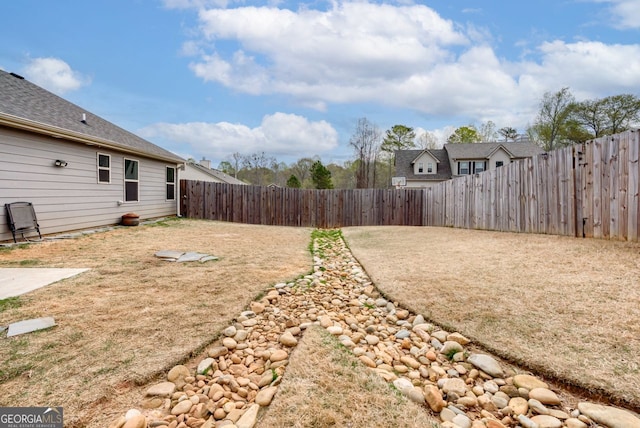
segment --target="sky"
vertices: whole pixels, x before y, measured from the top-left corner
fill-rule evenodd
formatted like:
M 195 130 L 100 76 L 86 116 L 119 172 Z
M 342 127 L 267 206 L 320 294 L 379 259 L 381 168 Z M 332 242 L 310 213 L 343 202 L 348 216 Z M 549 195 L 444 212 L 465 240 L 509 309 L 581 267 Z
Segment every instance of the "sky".
M 348 143 L 362 117 L 384 132 L 397 123 L 414 128 L 418 135 L 430 131 L 442 144 L 456 127 L 493 121 L 498 128 L 512 127 L 523 133 L 535 119 L 543 94 L 568 87 L 578 101 L 622 94 L 640 94 L 640 0 L 539 0 L 535 1 L 453 0 L 378 2 L 374 1 L 132 0 L 23 0 L 3 2 L 0 17 L 0 69 L 18 74 L 105 119 L 183 157 L 211 160 L 213 167 L 235 154 L 263 153 L 289 165 L 302 157 L 319 156 L 324 164 L 341 163 L 356 158 Z

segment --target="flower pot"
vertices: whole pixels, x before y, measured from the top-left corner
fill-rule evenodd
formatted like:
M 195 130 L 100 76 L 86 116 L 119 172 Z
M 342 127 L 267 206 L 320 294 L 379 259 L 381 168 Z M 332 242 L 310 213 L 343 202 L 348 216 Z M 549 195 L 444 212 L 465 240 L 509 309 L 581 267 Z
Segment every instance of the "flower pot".
M 121 224 L 124 226 L 137 226 L 139 223 L 139 215 L 135 213 L 127 213 L 121 216 Z

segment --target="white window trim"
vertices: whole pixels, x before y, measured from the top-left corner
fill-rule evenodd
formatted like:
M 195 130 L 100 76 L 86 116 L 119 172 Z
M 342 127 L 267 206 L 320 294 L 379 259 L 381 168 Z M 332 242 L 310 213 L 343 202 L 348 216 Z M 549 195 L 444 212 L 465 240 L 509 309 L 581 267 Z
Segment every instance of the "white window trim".
M 170 183 L 174 186 L 173 198 L 171 199 L 166 199 L 166 201 L 174 201 L 178 198 L 176 197 L 177 185 L 177 170 L 176 166 L 166 165 L 165 172 L 165 198 L 167 195 L 167 187 Z M 168 168 L 173 169 L 173 177 L 174 181 L 172 182 L 166 181 L 167 169 L 170 169 Z
M 112 172 L 111 164 L 112 165 L 111 155 L 104 153 L 97 152 L 96 157 L 96 163 L 97 171 L 96 169 L 97 177 L 97 183 L 100 184 L 111 184 Z M 100 181 L 100 170 L 108 170 L 109 172 L 109 180 L 107 181 Z M 100 156 L 106 156 L 109 160 L 109 166 L 108 168 L 102 167 L 100 165 Z
M 469 175 L 471 172 L 471 162 L 469 161 L 462 161 L 458 162 L 458 174 L 461 175 Z M 462 163 L 466 163 L 467 165 L 466 170 L 467 168 L 467 172 L 465 173 L 462 172 Z
M 433 164 L 432 162 L 428 162 L 427 165 L 427 172 L 428 174 L 433 173 L 434 173 L 433 168 Z
M 125 204 L 129 204 L 136 203 L 140 202 L 140 164 L 139 160 L 131 158 L 123 158 L 123 199 Z M 129 201 L 126 200 L 126 182 L 134 182 L 138 183 L 137 194 L 137 200 L 133 200 Z M 132 161 L 137 163 L 137 167 L 138 177 L 136 180 L 126 178 L 126 161 Z

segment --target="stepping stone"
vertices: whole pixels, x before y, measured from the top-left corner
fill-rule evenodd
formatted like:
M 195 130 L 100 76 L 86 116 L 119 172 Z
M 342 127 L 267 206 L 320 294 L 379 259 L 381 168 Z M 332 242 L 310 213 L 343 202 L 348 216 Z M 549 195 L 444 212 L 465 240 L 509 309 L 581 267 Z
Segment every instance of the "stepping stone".
M 44 317 L 42 318 L 32 319 L 18 322 L 10 324 L 7 333 L 7 337 L 11 337 L 14 336 L 44 329 L 52 327 L 56 325 L 55 321 L 53 317 Z
M 164 251 L 159 251 L 154 255 L 157 257 L 167 259 L 178 259 L 185 253 L 183 252 L 176 251 L 172 250 L 162 250 Z
M 203 257 L 207 257 L 208 255 L 206 254 L 194 252 L 187 252 L 182 255 L 176 260 L 178 263 L 200 261 Z

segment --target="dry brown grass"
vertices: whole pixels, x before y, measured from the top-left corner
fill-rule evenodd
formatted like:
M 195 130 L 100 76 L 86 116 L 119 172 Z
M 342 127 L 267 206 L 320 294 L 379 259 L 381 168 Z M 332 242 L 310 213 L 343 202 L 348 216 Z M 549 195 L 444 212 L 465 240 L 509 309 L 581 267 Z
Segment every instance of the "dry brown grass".
M 428 415 L 424 408 L 408 400 L 373 372 L 368 369 L 333 337 L 320 327 L 312 327 L 307 331 L 293 353 L 288 367 L 277 394 L 266 413 L 259 421 L 258 426 L 267 428 L 292 428 L 361 427 L 373 428 L 394 427 L 430 427 L 436 420 Z
M 77 277 L 65 280 L 22 296 L 18 300 L 20 307 L 9 307 L 0 313 L 0 325 L 34 317 L 53 316 L 58 325 L 50 330 L 0 340 L 0 406 L 64 406 L 66 426 L 105 426 L 141 399 L 138 386 L 164 373 L 173 365 L 200 351 L 264 289 L 277 282 L 290 280 L 310 271 L 312 262 L 309 252 L 310 229 L 273 227 L 189 220 L 173 220 L 152 226 L 124 228 L 65 241 L 51 242 L 0 252 L 0 267 L 87 267 L 92 269 Z M 221 257 L 219 261 L 203 263 L 172 263 L 158 260 L 153 253 L 165 249 L 203 252 Z
M 603 394 L 609 398 L 640 409 L 640 244 L 575 238 L 425 227 L 355 227 L 342 230 L 348 245 L 380 289 L 387 295 L 445 327 L 459 331 L 497 354 L 548 376 Z

